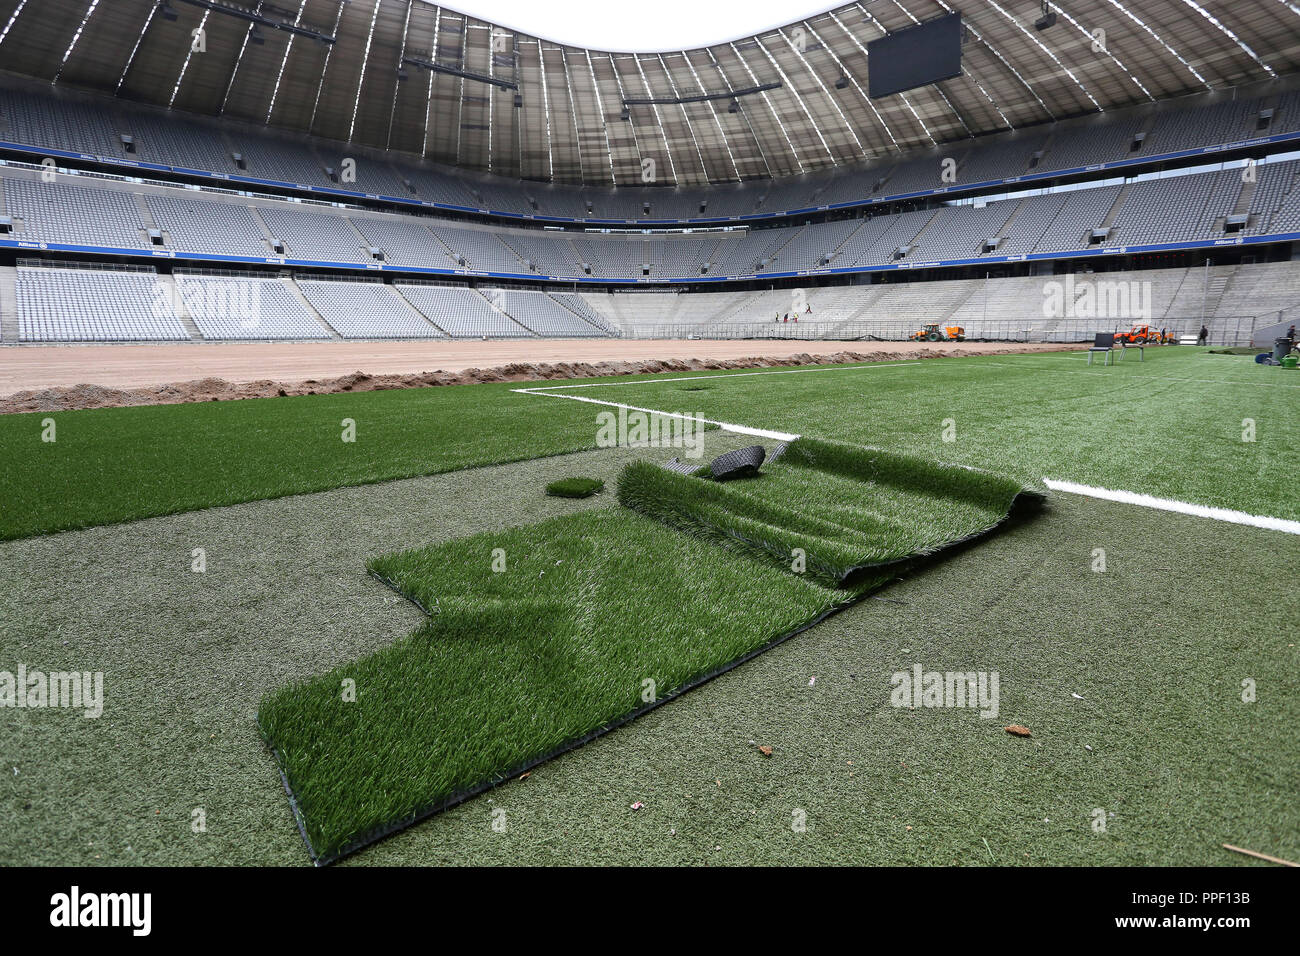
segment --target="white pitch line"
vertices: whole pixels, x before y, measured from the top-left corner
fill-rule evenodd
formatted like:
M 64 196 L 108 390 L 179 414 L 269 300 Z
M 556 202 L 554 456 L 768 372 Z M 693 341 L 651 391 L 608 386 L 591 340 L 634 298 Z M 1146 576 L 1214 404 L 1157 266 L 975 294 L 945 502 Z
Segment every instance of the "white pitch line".
M 800 436 L 795 434 L 766 430 L 704 418 L 687 414 L 670 412 L 564 394 L 553 394 L 537 389 L 512 389 L 511 391 L 545 397 L 570 400 L 663 416 L 715 425 L 726 431 L 779 441 L 792 441 Z
M 730 374 L 694 376 L 672 379 L 649 379 L 630 382 L 574 384 L 512 389 L 516 393 L 570 400 L 681 419 L 689 419 L 714 425 L 726 431 L 779 441 L 794 441 L 800 435 L 761 429 L 689 415 L 566 394 L 550 394 L 555 390 L 564 389 L 644 384 L 719 378 L 729 378 L 751 375 L 884 368 L 924 364 L 919 360 L 911 363 L 874 363 L 870 365 L 811 369 L 782 369 Z M 1206 506 L 1127 491 L 1107 489 L 1044 477 L 1043 482 L 1050 490 L 1058 491 L 1210 519 L 1300 535 L 1300 522 L 1268 516 L 1259 516 L 1233 510 Z M 1239 383 L 1223 382 L 1222 384 L 1256 384 L 1265 385 L 1274 383 Z M 1041 369 L 1054 370 L 1048 367 L 1037 366 Z
M 1300 521 L 1296 521 L 1269 516 L 1252 515 L 1241 511 L 1200 505 L 1127 491 L 1101 488 L 1067 481 L 1044 478 L 1044 483 L 1049 489 L 1074 494 L 1199 517 L 1293 534 L 1300 534 Z

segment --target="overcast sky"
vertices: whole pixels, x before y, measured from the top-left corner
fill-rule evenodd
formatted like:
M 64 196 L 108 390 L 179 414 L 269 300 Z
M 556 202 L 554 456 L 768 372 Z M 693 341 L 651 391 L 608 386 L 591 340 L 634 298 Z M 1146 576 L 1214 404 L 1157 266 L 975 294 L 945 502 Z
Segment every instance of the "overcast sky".
M 842 5 L 821 0 L 447 0 L 441 5 L 518 31 L 572 46 L 622 52 L 667 52 L 700 47 L 750 36 Z

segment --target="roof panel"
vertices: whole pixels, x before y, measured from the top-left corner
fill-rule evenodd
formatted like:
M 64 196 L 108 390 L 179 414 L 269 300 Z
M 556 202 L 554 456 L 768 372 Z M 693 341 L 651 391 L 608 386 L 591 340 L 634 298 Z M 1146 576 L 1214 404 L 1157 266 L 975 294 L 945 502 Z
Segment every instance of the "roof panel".
M 158 15 L 154 0 L 0 0 L 3 68 L 40 79 L 58 81 L 166 106 L 219 114 L 380 148 L 423 153 L 439 161 L 529 179 L 596 184 L 696 184 L 811 172 L 888 156 L 901 149 L 963 143 L 988 133 L 1300 72 L 1300 5 L 1282 0 L 1075 0 L 1055 4 L 1059 21 L 1046 31 L 1033 28 L 1041 8 L 1036 0 L 969 0 L 959 5 L 967 30 L 962 77 L 873 101 L 866 96 L 869 41 L 958 9 L 951 0 L 861 0 L 752 37 L 697 50 L 647 55 L 584 50 L 526 37 L 422 0 L 170 0 L 176 20 Z M 515 108 L 514 92 L 457 73 L 517 78 L 522 106 Z M 278 28 L 295 24 L 336 38 L 332 44 Z M 192 29 L 205 26 L 206 50 L 190 52 Z M 249 16 L 263 18 L 260 43 L 250 42 Z M 631 105 L 621 119 L 624 98 L 654 98 L 671 102 Z M 71 43 L 90 9 L 95 9 L 82 36 Z M 720 98 L 687 103 L 673 100 L 712 94 Z M 780 85 L 762 92 L 742 92 L 768 83 Z M 443 73 L 421 68 L 416 62 L 435 63 Z

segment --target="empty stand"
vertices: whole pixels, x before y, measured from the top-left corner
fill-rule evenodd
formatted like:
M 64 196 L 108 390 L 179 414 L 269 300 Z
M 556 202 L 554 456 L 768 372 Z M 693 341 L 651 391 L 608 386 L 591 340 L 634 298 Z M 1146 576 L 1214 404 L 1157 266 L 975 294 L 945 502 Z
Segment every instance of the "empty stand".
M 178 273 L 175 278 L 183 306 L 206 340 L 269 340 L 328 339 L 332 336 L 316 317 L 307 311 L 287 279 L 264 278 L 190 273 Z
M 299 279 L 297 285 L 319 315 L 345 339 L 393 339 L 445 337 L 443 333 L 413 308 L 390 287 L 382 283 Z
M 19 341 L 31 342 L 189 341 L 190 335 L 175 313 L 173 300 L 164 293 L 156 273 L 151 270 L 101 270 L 37 267 L 20 264 L 17 269 L 16 287 Z

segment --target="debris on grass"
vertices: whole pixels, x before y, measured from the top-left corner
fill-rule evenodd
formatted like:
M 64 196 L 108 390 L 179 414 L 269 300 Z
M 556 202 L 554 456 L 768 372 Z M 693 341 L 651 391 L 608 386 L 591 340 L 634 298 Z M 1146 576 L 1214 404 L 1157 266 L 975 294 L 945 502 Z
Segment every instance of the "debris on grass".
M 1300 867 L 1300 863 L 1289 861 L 1278 857 L 1224 843 L 1222 847 L 1227 850 L 1289 867 Z
M 569 477 L 552 482 L 546 485 L 546 492 L 549 496 L 572 498 L 588 498 L 604 489 L 604 480 L 582 477 Z
M 640 801 L 637 801 L 631 804 L 630 809 L 634 811 L 638 811 L 644 808 L 644 804 Z
M 759 752 L 765 757 L 771 757 L 773 754 L 773 747 L 765 745 L 758 748 Z
M 1004 730 L 1010 734 L 1022 737 L 1031 737 L 1031 731 L 1026 726 L 1015 724 L 1005 726 Z

